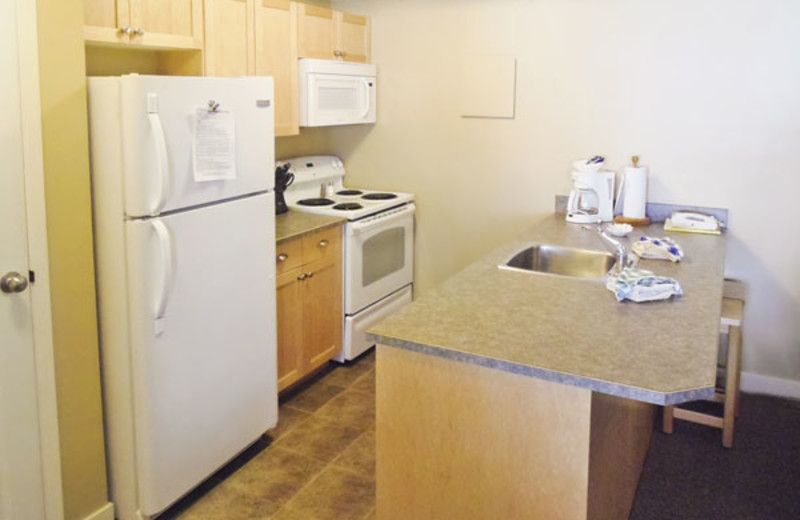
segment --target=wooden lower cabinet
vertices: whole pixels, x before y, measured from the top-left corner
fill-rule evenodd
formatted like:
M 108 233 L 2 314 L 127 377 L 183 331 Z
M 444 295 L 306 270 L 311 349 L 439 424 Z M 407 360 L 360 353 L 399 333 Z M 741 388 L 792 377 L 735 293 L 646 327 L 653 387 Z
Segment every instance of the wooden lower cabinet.
M 280 243 L 277 247 L 277 281 L 278 389 L 283 390 L 326 363 L 341 349 L 343 316 L 342 301 L 341 225 Z

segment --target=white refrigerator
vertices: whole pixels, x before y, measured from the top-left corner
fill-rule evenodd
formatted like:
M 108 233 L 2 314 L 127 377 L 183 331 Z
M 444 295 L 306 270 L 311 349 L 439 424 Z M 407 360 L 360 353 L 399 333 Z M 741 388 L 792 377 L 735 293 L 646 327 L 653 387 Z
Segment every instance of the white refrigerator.
M 88 79 L 93 203 L 104 406 L 111 497 L 119 520 L 141 520 L 162 512 L 277 423 L 276 324 L 275 300 L 273 79 L 269 78 L 200 78 L 133 75 Z

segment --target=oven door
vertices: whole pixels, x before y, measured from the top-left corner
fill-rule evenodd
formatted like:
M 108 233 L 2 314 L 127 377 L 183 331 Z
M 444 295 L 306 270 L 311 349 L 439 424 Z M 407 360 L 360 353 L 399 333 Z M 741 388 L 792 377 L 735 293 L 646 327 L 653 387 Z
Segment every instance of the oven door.
M 346 231 L 344 261 L 345 267 L 345 314 L 351 315 L 413 281 L 413 248 L 414 204 L 408 204 L 346 225 Z

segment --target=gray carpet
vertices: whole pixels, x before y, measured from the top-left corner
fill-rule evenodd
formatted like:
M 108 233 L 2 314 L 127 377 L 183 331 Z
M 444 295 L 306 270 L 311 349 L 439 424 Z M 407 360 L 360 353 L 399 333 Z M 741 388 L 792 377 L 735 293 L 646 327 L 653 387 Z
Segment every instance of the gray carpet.
M 800 402 L 763 396 L 742 394 L 741 415 L 736 422 L 734 447 L 729 450 L 721 447 L 721 430 L 676 420 L 673 435 L 661 433 L 660 421 L 652 439 L 630 520 L 800 520 Z M 707 402 L 705 406 L 720 406 Z

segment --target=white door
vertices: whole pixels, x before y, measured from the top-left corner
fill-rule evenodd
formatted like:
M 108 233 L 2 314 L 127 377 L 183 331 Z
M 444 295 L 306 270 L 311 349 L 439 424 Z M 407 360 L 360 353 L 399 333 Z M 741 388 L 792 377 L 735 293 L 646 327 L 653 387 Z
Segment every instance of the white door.
M 23 151 L 17 32 L 17 17 L 15 2 L 2 1 L 0 5 L 0 87 L 0 99 L 6 100 L 3 116 L 0 120 L 0 154 L 2 158 L 0 200 L 0 310 L 0 520 L 27 519 L 41 519 L 45 517 L 42 464 L 40 448 L 30 290 L 27 286 L 28 264 L 25 194 L 25 179 L 23 171 Z

